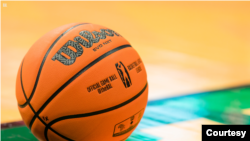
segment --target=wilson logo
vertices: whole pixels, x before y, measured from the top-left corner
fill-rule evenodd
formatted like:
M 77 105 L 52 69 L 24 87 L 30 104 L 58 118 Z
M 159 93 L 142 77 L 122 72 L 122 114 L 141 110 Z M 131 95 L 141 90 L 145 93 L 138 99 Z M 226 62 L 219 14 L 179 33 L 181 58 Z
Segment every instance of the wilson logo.
M 80 32 L 79 35 L 81 35 L 76 37 L 75 36 L 74 41 L 70 40 L 65 43 L 63 47 L 60 48 L 60 49 L 52 58 L 53 61 L 57 60 L 63 64 L 66 65 L 70 65 L 74 63 L 77 57 L 81 56 L 83 52 L 83 50 L 82 46 L 86 48 L 89 48 L 93 46 L 93 43 L 97 43 L 101 40 L 99 39 L 106 39 L 107 36 L 109 36 L 113 37 L 114 35 L 119 36 L 121 36 L 112 30 L 108 29 L 100 29 L 100 32 L 95 31 L 91 32 L 90 32 L 86 30 Z M 74 48 L 76 50 L 74 51 L 69 48 L 69 46 Z M 62 53 L 66 54 L 67 56 L 62 55 Z M 82 38 L 83 37 L 85 38 Z
M 125 87 L 126 88 L 130 87 L 132 84 L 129 74 L 127 70 L 121 61 L 115 64 L 115 65 L 118 72 L 123 83 Z

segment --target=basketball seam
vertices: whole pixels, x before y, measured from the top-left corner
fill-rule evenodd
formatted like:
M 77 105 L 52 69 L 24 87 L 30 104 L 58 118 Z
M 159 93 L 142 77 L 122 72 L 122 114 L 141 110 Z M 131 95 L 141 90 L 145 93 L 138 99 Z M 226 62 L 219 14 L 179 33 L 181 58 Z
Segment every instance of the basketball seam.
M 25 103 L 21 105 L 22 104 L 18 104 L 19 107 L 22 108 L 26 107 L 28 103 L 30 103 L 31 100 L 33 96 L 37 86 L 38 80 L 39 82 L 40 74 L 41 72 L 46 59 L 47 59 L 47 57 L 51 50 L 61 37 L 74 28 L 81 25 L 87 24 L 89 23 L 82 23 L 77 25 L 76 25 L 68 29 L 63 33 L 55 40 L 47 51 L 43 59 L 38 72 L 34 86 L 31 93 L 30 97 L 28 99 L 26 95 L 27 94 L 24 94 L 27 99 L 26 98 L 26 102 Z M 22 81 L 21 82 L 22 84 Z
M 23 60 L 22 63 L 20 73 L 21 73 L 20 76 L 20 80 L 22 81 L 22 74 Z M 36 113 L 34 109 L 31 105 L 30 103 L 27 104 L 31 107 L 30 108 L 34 114 Z M 39 117 L 38 118 L 46 127 L 46 123 Z M 21 84 L 21 85 L 24 95 L 25 93 L 22 82 Z M 66 137 L 62 135 L 61 134 L 62 137 L 69 140 L 70 141 L 72 141 Z M 50 129 L 56 133 L 58 132 L 55 131 L 54 131 L 51 127 Z M 25 99 L 27 100 L 27 96 L 25 95 Z M 59 134 L 60 133 L 58 133 L 58 134 Z
M 33 107 L 32 107 L 30 103 L 28 103 L 28 104 L 33 112 L 34 114 L 35 112 L 35 111 Z M 23 65 L 21 67 L 20 74 L 21 72 L 20 78 L 22 82 L 22 80 L 22 69 Z M 21 85 L 24 95 L 25 93 L 23 86 L 23 84 L 21 82 Z M 25 95 L 25 99 L 27 100 L 27 96 Z M 42 122 L 45 124 L 45 122 L 43 120 Z M 23 60 L 22 63 L 23 64 Z
M 147 82 L 146 84 L 140 92 L 131 98 L 124 102 L 119 104 L 112 107 L 111 107 L 101 110 L 89 113 L 80 114 L 74 115 L 70 115 L 62 117 L 55 119 L 46 125 L 44 132 L 44 135 L 47 141 L 48 141 L 48 137 L 47 135 L 48 129 L 51 129 L 51 126 L 56 123 L 63 120 L 75 118 L 79 118 L 91 116 L 97 115 L 112 111 L 122 107 L 128 104 L 136 99 L 141 95 L 142 95 L 144 91 L 145 91 L 147 87 Z

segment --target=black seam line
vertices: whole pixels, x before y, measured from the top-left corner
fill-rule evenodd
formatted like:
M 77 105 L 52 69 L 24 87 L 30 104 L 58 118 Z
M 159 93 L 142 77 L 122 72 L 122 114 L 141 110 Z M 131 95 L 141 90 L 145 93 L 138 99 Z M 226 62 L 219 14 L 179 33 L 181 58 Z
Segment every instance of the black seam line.
M 50 127 L 49 129 L 59 136 L 69 141 L 73 141 L 73 140 L 66 137 L 56 131 Z M 47 140 L 47 137 L 46 138 Z
M 45 102 L 35 114 L 31 120 L 30 125 L 29 123 L 29 128 L 31 128 L 34 121 L 35 121 L 36 117 L 39 117 L 39 115 L 43 110 L 57 95 L 67 86 L 74 80 L 84 72 L 97 63 L 106 57 L 114 53 L 115 53 L 115 52 L 128 47 L 131 47 L 131 45 L 130 45 L 126 44 L 128 45 L 123 45 L 113 49 L 107 52 L 96 59 L 86 66 L 72 77 L 57 90 L 53 93 L 49 99 Z
M 122 103 L 112 107 L 105 109 L 89 113 L 80 114 L 76 115 L 70 115 L 58 118 L 54 120 L 47 124 L 45 129 L 44 131 L 44 135 L 47 141 L 48 141 L 48 137 L 47 135 L 48 129 L 51 129 L 51 126 L 56 123 L 62 120 L 70 119 L 75 118 L 80 118 L 85 117 L 92 116 L 96 115 L 101 114 L 115 110 L 124 106 L 128 104 L 136 99 L 141 95 L 142 95 L 144 91 L 145 91 L 147 87 L 147 82 L 146 84 L 142 90 L 137 94 L 128 100 Z
M 23 60 L 21 65 L 20 76 L 20 81 L 22 81 L 22 72 L 23 64 L 24 60 Z M 22 90 L 24 94 L 26 100 L 27 100 L 27 96 L 26 96 L 24 88 L 22 82 L 21 84 Z M 32 107 L 30 103 L 28 103 L 28 104 L 33 112 L 34 114 L 35 112 L 35 111 L 33 107 Z M 46 126 L 46 124 L 39 116 L 39 118 L 44 125 Z
M 34 86 L 30 96 L 25 103 L 21 105 L 19 103 L 18 105 L 19 107 L 24 108 L 31 100 L 33 96 L 37 86 L 37 84 L 39 80 L 40 74 L 41 72 L 46 59 L 51 50 L 61 37 L 74 28 L 81 25 L 86 24 L 88 23 L 81 23 L 83 24 L 79 24 L 72 27 L 67 30 L 63 33 L 55 40 L 47 51 L 43 59 L 38 72 Z M 21 82 L 22 84 L 22 81 Z
M 21 85 L 24 96 L 27 102 L 27 98 L 28 99 L 23 86 L 22 79 L 22 70 L 24 59 L 22 61 L 20 73 L 20 77 Z

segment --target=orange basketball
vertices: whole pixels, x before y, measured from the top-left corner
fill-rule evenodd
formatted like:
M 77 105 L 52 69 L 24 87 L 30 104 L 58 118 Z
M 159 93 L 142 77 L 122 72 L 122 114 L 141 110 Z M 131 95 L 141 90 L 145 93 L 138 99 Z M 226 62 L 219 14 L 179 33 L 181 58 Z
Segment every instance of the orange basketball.
M 16 86 L 16 94 L 19 110 L 25 123 L 39 140 L 46 141 L 122 141 L 128 138 L 140 121 L 146 107 L 148 95 L 148 89 L 146 71 L 141 59 L 137 53 L 132 47 L 129 42 L 116 32 L 103 26 L 87 23 L 74 23 L 59 27 L 49 32 L 39 39 L 29 50 L 22 61 L 18 72 Z

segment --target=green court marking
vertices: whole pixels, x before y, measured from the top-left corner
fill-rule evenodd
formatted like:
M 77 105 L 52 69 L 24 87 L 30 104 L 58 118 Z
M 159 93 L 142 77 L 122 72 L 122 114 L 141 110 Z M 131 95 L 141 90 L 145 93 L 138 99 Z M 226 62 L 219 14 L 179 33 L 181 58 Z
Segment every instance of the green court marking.
M 207 110 L 210 113 L 206 116 L 206 118 L 219 122 L 226 124 L 250 124 L 250 116 L 242 114 L 242 110 L 245 109 L 250 108 L 250 87 L 244 87 L 246 88 L 241 88 L 225 91 L 221 91 L 215 92 L 212 94 L 205 95 L 201 97 L 205 102 L 205 104 L 203 108 Z
M 29 129 L 25 126 L 18 126 L 20 127 L 15 127 L 1 130 L 1 141 L 38 141 L 38 139 L 36 139 Z

